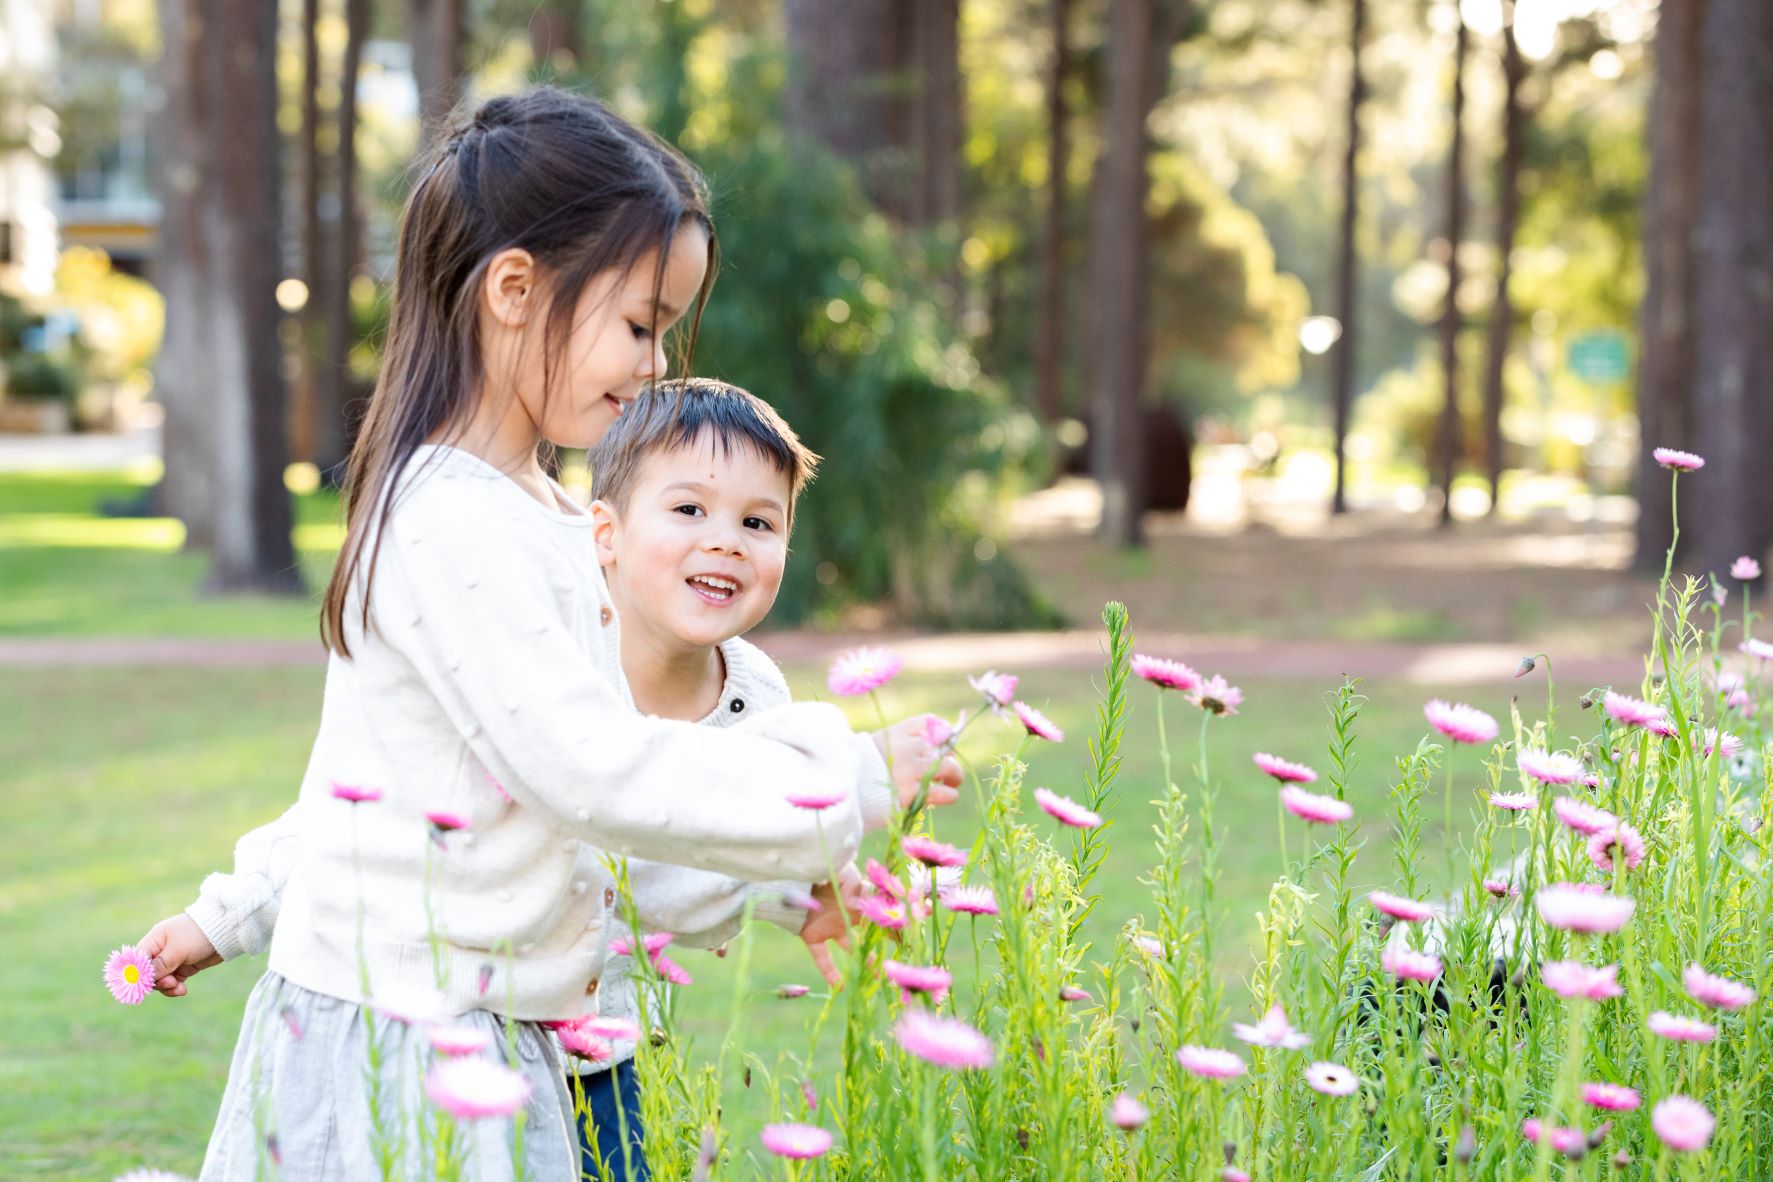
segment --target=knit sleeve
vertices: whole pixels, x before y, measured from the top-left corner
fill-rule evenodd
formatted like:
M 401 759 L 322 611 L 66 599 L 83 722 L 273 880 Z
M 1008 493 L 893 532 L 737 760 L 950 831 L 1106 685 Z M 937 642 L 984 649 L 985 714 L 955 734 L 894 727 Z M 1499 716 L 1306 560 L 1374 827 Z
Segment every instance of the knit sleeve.
M 605 670 L 580 648 L 571 631 L 572 586 L 553 586 L 560 558 L 538 526 L 464 481 L 426 480 L 389 516 L 370 595 L 372 630 L 434 699 L 445 721 L 518 802 L 551 815 L 560 829 L 598 848 L 657 861 L 676 861 L 752 879 L 822 877 L 828 854 L 847 861 L 859 844 L 866 820 L 881 813 L 885 784 L 866 798 L 857 790 L 863 753 L 840 712 L 826 704 L 789 705 L 728 731 L 639 716 L 620 696 Z M 817 815 L 787 803 L 787 793 L 849 788 L 845 801 Z
M 247 833 L 236 842 L 233 871 L 209 874 L 201 885 L 198 897 L 186 910 L 224 960 L 267 951 L 278 915 L 282 890 L 295 864 L 301 846 L 299 802 L 274 821 Z

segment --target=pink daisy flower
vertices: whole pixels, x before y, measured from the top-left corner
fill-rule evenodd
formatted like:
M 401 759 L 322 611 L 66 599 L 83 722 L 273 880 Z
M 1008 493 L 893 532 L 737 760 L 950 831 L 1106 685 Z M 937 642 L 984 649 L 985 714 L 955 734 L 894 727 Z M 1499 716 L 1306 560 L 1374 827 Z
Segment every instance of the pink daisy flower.
M 1130 666 L 1133 674 L 1162 688 L 1186 692 L 1198 690 L 1202 683 L 1201 675 L 1183 662 L 1144 655 L 1136 654 L 1131 659 Z
M 1760 577 L 1762 573 L 1760 563 L 1751 556 L 1744 555 L 1735 560 L 1730 569 L 1731 577 L 1743 581 L 1751 581 Z
M 1553 809 L 1560 821 L 1576 832 L 1591 836 L 1609 832 L 1619 824 L 1618 818 L 1610 812 L 1575 798 L 1561 795 L 1554 800 Z
M 1190 702 L 1215 715 L 1234 715 L 1243 701 L 1243 692 L 1237 687 L 1233 686 L 1221 675 L 1214 675 L 1203 680 L 1189 696 Z
M 103 980 L 108 990 L 118 1002 L 128 1005 L 139 1005 L 153 989 L 155 977 L 151 959 L 133 945 L 125 945 L 109 954 L 103 969 Z
M 1434 729 L 1457 742 L 1469 744 L 1489 743 L 1499 735 L 1499 727 L 1493 716 L 1465 703 L 1453 704 L 1441 699 L 1434 699 L 1425 704 L 1424 715 Z
M 1623 995 L 1623 990 L 1617 981 L 1618 965 L 1593 967 L 1574 961 L 1551 961 L 1541 966 L 1541 979 L 1547 987 L 1566 999 L 1585 998 L 1591 1000 L 1602 1000 Z
M 1498 793 L 1490 794 L 1489 803 L 1492 807 L 1507 811 L 1530 811 L 1537 808 L 1539 801 L 1538 797 L 1530 793 Z
M 1154 959 L 1163 959 L 1167 954 L 1167 950 L 1162 941 L 1155 937 L 1144 935 L 1136 935 L 1130 938 L 1135 947 L 1143 954 Z
M 1614 872 L 1614 856 L 1619 851 L 1623 851 L 1625 869 L 1629 871 L 1637 869 L 1645 855 L 1645 844 L 1641 836 L 1633 826 L 1622 822 L 1611 830 L 1593 835 L 1588 842 L 1588 854 L 1595 865 L 1604 872 Z
M 994 671 L 988 671 L 977 678 L 969 677 L 967 682 L 977 692 L 981 694 L 993 709 L 1000 709 L 1010 707 L 1020 678 L 1015 675 L 998 673 Z
M 911 992 L 927 993 L 939 1004 L 952 983 L 952 976 L 949 971 L 938 966 L 912 966 L 888 958 L 882 966 L 883 973 L 893 984 L 898 985 L 908 998 Z
M 1670 448 L 1660 447 L 1654 449 L 1652 454 L 1656 463 L 1666 469 L 1677 471 L 1697 471 L 1705 466 L 1705 459 L 1693 453 Z
M 1484 879 L 1483 886 L 1488 893 L 1497 898 L 1506 898 L 1512 896 L 1518 896 L 1520 890 L 1504 880 L 1494 879 Z
M 345 784 L 334 780 L 331 784 L 331 796 L 354 804 L 381 800 L 382 791 L 378 788 Z
M 897 877 L 876 859 L 870 858 L 865 865 L 865 873 L 876 889 L 900 901 L 904 901 L 907 895 L 907 888 Z
M 1066 825 L 1083 829 L 1095 828 L 1101 824 L 1101 816 L 1068 798 L 1057 794 L 1045 788 L 1035 788 L 1033 796 L 1040 809 Z
M 1059 999 L 1066 1002 L 1091 1001 L 1091 994 L 1080 987 L 1072 985 L 1065 985 L 1059 989 Z
M 1554 1150 L 1567 1156 L 1579 1156 L 1585 1152 L 1588 1146 L 1588 1135 L 1581 1130 L 1573 1127 L 1546 1126 L 1537 1118 L 1529 1118 L 1523 1121 L 1521 1132 L 1524 1138 L 1530 1142 L 1537 1143 L 1545 1139 Z
M 1571 754 L 1563 752 L 1549 753 L 1542 749 L 1528 748 L 1517 753 L 1517 765 L 1520 771 L 1542 783 L 1554 785 L 1566 785 L 1579 782 L 1586 773 L 1581 761 Z
M 1110 1120 L 1123 1131 L 1132 1132 L 1143 1126 L 1149 1120 L 1149 1112 L 1143 1104 L 1126 1092 L 1122 1092 L 1115 1098 L 1110 1111 Z
M 928 866 L 955 867 L 965 865 L 968 860 L 968 853 L 954 846 L 923 835 L 911 835 L 902 839 L 901 848 L 905 855 Z
M 810 991 L 810 987 L 803 984 L 789 983 L 779 986 L 776 992 L 778 997 L 784 999 L 796 999 L 806 996 Z
M 576 1024 L 589 1035 L 611 1041 L 638 1041 L 642 1034 L 638 1024 L 630 1020 L 617 1017 L 594 1016 L 580 1019 Z
M 999 915 L 999 907 L 991 887 L 980 885 L 957 885 L 943 888 L 938 892 L 941 903 L 951 911 L 975 915 Z
M 1325 1061 L 1311 1063 L 1305 1070 L 1304 1075 L 1307 1085 L 1321 1094 L 1338 1097 L 1350 1095 L 1358 1089 L 1358 1080 L 1350 1070 L 1338 1064 Z
M 1644 724 L 1644 729 L 1663 738 L 1675 738 L 1679 734 L 1672 719 L 1666 718 L 1649 721 Z
M 1616 931 L 1628 921 L 1636 906 L 1632 898 L 1607 893 L 1592 884 L 1554 883 L 1541 888 L 1534 896 L 1534 905 L 1542 920 L 1552 927 L 1590 934 L 1602 934 Z
M 1041 712 L 1023 701 L 1018 700 L 1011 702 L 1011 708 L 1028 733 L 1034 737 L 1054 742 L 1061 742 L 1064 738 L 1064 732 Z
M 1659 1139 L 1671 1149 L 1683 1152 L 1695 1151 L 1704 1147 L 1708 1142 L 1715 1126 L 1715 1118 L 1702 1103 L 1679 1094 L 1667 1097 L 1655 1105 L 1652 1111 L 1652 1127 Z
M 1705 733 L 1702 751 L 1705 756 L 1712 756 L 1715 748 L 1720 749 L 1723 759 L 1734 759 L 1743 749 L 1743 740 L 1738 736 L 1726 732 L 1721 734 L 1717 728 L 1708 728 Z
M 832 1133 L 820 1127 L 796 1123 L 777 1123 L 764 1125 L 759 1138 L 765 1148 L 777 1156 L 794 1160 L 808 1160 L 820 1157 L 830 1150 L 833 1143 Z
M 1281 803 L 1286 810 L 1296 816 L 1313 823 L 1333 824 L 1349 820 L 1353 815 L 1352 807 L 1346 803 L 1329 796 L 1310 793 L 1289 784 L 1280 789 Z
M 426 1091 L 432 1101 L 458 1119 L 471 1119 L 508 1116 L 522 1109 L 529 1099 L 530 1087 L 522 1075 L 499 1062 L 483 1057 L 444 1058 L 433 1065 L 425 1081 Z
M 1221 1049 L 1189 1044 L 1177 1049 L 1176 1058 L 1184 1069 L 1199 1077 L 1223 1080 L 1238 1077 L 1246 1072 L 1246 1063 L 1233 1052 Z
M 653 967 L 663 979 L 675 985 L 688 986 L 693 984 L 693 978 L 687 970 L 664 953 L 660 953 L 652 958 Z
M 1750 638 L 1743 641 L 1739 647 L 1740 651 L 1754 658 L 1765 660 L 1773 660 L 1773 643 L 1756 638 Z
M 903 668 L 903 659 L 887 648 L 875 646 L 862 646 L 839 655 L 833 662 L 828 671 L 828 689 L 837 696 L 857 696 L 873 692 L 891 681 Z
M 556 1037 L 565 1051 L 588 1062 L 599 1063 L 607 1061 L 613 1057 L 614 1050 L 610 1042 L 589 1032 L 581 1022 L 573 1022 L 557 1030 Z
M 1309 1046 L 1312 1040 L 1310 1036 L 1296 1030 L 1290 1025 L 1283 1007 L 1276 1002 L 1256 1024 L 1233 1023 L 1234 1037 L 1248 1044 L 1271 1048 L 1298 1049 Z
M 887 930 L 898 930 L 905 927 L 907 920 L 907 911 L 904 903 L 882 894 L 868 894 L 860 897 L 856 902 L 856 910 L 865 918 L 877 926 Z
M 1386 950 L 1382 955 L 1381 964 L 1384 969 L 1399 979 L 1430 982 L 1440 975 L 1442 968 L 1441 960 L 1432 954 L 1399 948 Z
M 1700 1003 L 1720 1009 L 1733 1011 L 1744 1008 L 1756 1000 L 1756 991 L 1747 985 L 1707 972 L 1697 963 L 1688 963 L 1683 974 L 1684 984 L 1690 996 Z
M 1381 913 L 1406 922 L 1421 922 L 1433 917 L 1433 908 L 1428 904 L 1382 891 L 1370 892 L 1369 900 Z
M 1608 690 L 1603 694 L 1603 707 L 1607 715 L 1628 725 L 1642 726 L 1667 717 L 1667 709 L 1637 698 L 1631 697 Z
M 1220 1182 L 1251 1182 L 1251 1177 L 1248 1172 L 1233 1166 L 1227 1165 L 1219 1171 Z
M 792 806 L 803 809 L 817 811 L 830 808 L 846 801 L 849 795 L 848 790 L 812 790 L 795 792 L 785 796 L 786 801 Z
M 1266 753 L 1256 753 L 1253 757 L 1253 762 L 1265 773 L 1284 783 L 1312 783 L 1318 778 L 1318 774 L 1309 766 L 1291 761 Z
M 1633 1089 L 1622 1085 L 1600 1082 L 1585 1082 L 1580 1089 L 1583 1101 L 1591 1106 L 1610 1111 L 1630 1111 L 1640 1107 L 1641 1101 L 1639 1093 Z
M 1669 1040 L 1702 1043 L 1708 1043 L 1714 1040 L 1718 1031 L 1714 1025 L 1682 1015 L 1676 1015 L 1660 1009 L 1649 1014 L 1647 1024 L 1652 1033 Z
M 947 747 L 953 742 L 958 730 L 955 725 L 935 714 L 927 714 L 923 716 L 922 729 L 924 739 L 932 747 L 940 749 Z
M 985 1035 L 961 1020 L 934 1016 L 921 1009 L 908 1009 L 893 1028 L 895 1040 L 909 1054 L 944 1068 L 962 1070 L 988 1067 L 993 1060 L 992 1045 Z
M 610 942 L 610 950 L 613 955 L 624 956 L 632 956 L 634 948 L 632 940 L 626 936 L 614 936 Z
M 481 1053 L 491 1048 L 494 1040 L 491 1030 L 460 1024 L 447 1024 L 430 1028 L 427 1033 L 431 1047 L 442 1055 L 457 1056 Z
M 447 833 L 470 828 L 470 820 L 462 813 L 446 810 L 433 810 L 425 812 L 424 816 L 437 833 Z

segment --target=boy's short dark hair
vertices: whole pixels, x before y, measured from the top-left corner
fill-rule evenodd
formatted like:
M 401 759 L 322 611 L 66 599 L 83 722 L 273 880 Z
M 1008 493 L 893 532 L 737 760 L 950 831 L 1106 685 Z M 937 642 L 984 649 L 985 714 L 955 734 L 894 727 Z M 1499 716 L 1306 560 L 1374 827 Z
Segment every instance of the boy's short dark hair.
M 722 457 L 739 444 L 750 446 L 787 479 L 790 492 L 786 513 L 791 527 L 796 499 L 815 473 L 821 458 L 805 446 L 778 413 L 763 400 L 735 385 L 708 378 L 684 378 L 653 384 L 629 405 L 587 457 L 592 474 L 592 496 L 624 510 L 646 459 L 656 453 L 694 444 L 706 435 Z

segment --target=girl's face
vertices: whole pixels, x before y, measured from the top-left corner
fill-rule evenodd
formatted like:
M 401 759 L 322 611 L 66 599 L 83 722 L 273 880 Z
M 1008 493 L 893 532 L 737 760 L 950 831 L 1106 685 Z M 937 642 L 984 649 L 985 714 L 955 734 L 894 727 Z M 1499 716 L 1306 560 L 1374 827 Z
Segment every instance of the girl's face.
M 686 223 L 674 234 L 654 307 L 654 286 L 661 263 L 656 249 L 642 257 L 626 276 L 614 271 L 595 276 L 580 295 L 564 357 L 556 367 L 552 390 L 545 389 L 543 314 L 524 317 L 524 340 L 512 384 L 522 413 L 541 437 L 561 447 L 587 448 L 597 443 L 645 383 L 667 377 L 664 333 L 693 306 L 707 273 L 708 233 L 698 224 Z

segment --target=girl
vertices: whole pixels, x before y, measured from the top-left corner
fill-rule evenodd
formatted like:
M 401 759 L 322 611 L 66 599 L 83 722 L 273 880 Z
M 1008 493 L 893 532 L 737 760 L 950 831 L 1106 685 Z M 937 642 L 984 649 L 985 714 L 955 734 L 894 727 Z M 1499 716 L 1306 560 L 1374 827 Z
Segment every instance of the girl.
M 729 730 L 642 717 L 617 675 L 618 625 L 589 536 L 593 519 L 544 473 L 539 447 L 593 445 L 645 383 L 664 376 L 663 332 L 688 315 L 691 338 L 711 281 L 715 246 L 698 176 L 678 154 L 592 101 L 549 88 L 490 100 L 436 148 L 402 216 L 386 362 L 349 465 L 346 540 L 323 603 L 322 633 L 331 650 L 319 731 L 290 825 L 288 878 L 277 905 L 272 855 L 260 884 L 204 897 L 184 923 L 161 924 L 147 942 L 174 993 L 192 972 L 249 943 L 267 902 L 278 909 L 267 972 L 250 998 L 202 1178 L 250 1178 L 268 1153 L 290 1180 L 410 1175 L 428 1110 L 417 1090 L 428 1048 L 419 1017 L 450 1016 L 509 1045 L 531 1093 L 522 1121 L 481 1120 L 461 1126 L 474 1178 L 574 1178 L 578 1169 L 562 1069 L 541 1023 L 583 1012 L 614 895 L 604 873 L 577 856 L 582 845 L 753 878 L 820 880 L 915 792 L 932 759 L 913 721 L 874 736 L 854 736 L 831 705 L 795 704 Z M 934 802 L 954 800 L 959 770 L 949 760 L 935 768 Z M 791 807 L 783 797 L 799 790 L 841 797 L 822 813 Z

